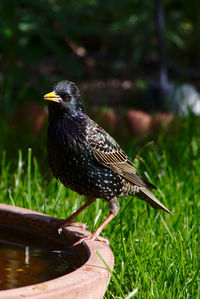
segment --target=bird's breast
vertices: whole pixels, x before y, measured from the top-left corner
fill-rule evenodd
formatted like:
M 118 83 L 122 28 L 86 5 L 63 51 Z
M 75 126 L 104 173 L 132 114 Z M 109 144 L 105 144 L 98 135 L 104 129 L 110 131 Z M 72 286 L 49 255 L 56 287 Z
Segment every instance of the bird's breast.
M 84 133 L 78 133 L 74 130 L 68 131 L 65 129 L 57 127 L 55 131 L 49 128 L 48 141 L 48 154 L 49 164 L 53 174 L 59 180 L 66 186 L 79 193 L 88 196 L 98 197 L 108 199 L 116 196 L 121 193 L 122 185 L 122 181 L 121 177 L 110 169 L 100 164 L 95 157 Z
M 49 128 L 48 135 L 48 141 L 47 145 L 49 165 L 54 175 L 62 181 L 66 185 L 71 185 L 72 181 L 76 180 L 82 175 L 86 172 L 88 164 L 92 158 L 92 154 L 88 144 L 83 134 L 74 130 L 61 129 L 57 126 L 56 130 Z

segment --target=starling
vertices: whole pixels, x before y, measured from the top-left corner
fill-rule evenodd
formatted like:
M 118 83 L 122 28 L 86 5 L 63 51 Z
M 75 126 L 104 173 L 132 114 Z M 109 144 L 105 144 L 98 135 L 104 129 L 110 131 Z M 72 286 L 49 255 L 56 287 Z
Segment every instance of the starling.
M 62 224 L 61 229 L 73 222 L 74 218 L 97 198 L 102 198 L 109 202 L 109 215 L 96 231 L 91 234 L 87 239 L 93 240 L 100 239 L 99 235 L 102 230 L 117 214 L 120 207 L 117 198 L 124 196 L 135 196 L 147 202 L 155 209 L 162 209 L 171 214 L 171 212 L 151 193 L 150 189 L 157 189 L 154 185 L 142 178 L 136 171 L 135 167 L 126 154 L 120 147 L 118 143 L 104 130 L 87 115 L 83 106 L 81 96 L 78 88 L 73 82 L 67 81 L 63 81 L 58 83 L 54 86 L 53 91 L 45 95 L 44 99 L 49 101 L 48 105 L 49 115 L 48 138 L 47 145 L 48 157 L 50 168 L 54 176 L 61 181 L 63 185 L 83 195 L 87 198 L 87 202 L 66 220 Z

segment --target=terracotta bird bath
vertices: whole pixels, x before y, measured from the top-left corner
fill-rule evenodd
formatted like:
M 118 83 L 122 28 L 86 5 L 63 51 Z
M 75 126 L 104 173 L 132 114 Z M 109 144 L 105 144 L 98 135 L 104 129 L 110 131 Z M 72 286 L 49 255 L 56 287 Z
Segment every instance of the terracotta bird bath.
M 56 219 L 47 215 L 22 208 L 15 207 L 3 204 L 0 204 L 0 229 L 2 233 L 9 229 L 25 233 L 30 235 L 27 241 L 38 237 L 49 245 L 49 250 L 51 250 L 51 243 L 58 247 L 59 249 L 66 250 L 66 245 L 73 249 L 75 255 L 78 256 L 81 263 L 80 267 L 72 272 L 50 280 L 26 286 L 0 291 L 0 299 L 5 298 L 13 299 L 22 298 L 44 298 L 52 299 L 61 298 L 69 299 L 76 298 L 99 299 L 103 297 L 110 279 L 110 274 L 103 261 L 107 264 L 110 269 L 113 270 L 114 264 L 114 257 L 110 248 L 105 242 L 95 241 L 88 241 L 73 247 L 72 246 L 77 240 L 79 235 L 87 235 L 90 233 L 85 229 L 79 228 L 72 226 L 65 228 L 63 232 L 65 243 L 63 240 L 56 232 L 53 232 L 52 224 Z

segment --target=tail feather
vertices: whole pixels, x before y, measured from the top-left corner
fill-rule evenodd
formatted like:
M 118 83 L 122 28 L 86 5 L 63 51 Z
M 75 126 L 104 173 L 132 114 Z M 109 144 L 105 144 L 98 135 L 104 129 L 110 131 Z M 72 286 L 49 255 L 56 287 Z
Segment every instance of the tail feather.
M 166 212 L 172 215 L 172 213 L 157 199 L 148 189 L 144 187 L 140 187 L 140 190 L 147 196 L 142 197 L 142 199 L 149 203 L 153 208 L 158 209 L 162 209 Z

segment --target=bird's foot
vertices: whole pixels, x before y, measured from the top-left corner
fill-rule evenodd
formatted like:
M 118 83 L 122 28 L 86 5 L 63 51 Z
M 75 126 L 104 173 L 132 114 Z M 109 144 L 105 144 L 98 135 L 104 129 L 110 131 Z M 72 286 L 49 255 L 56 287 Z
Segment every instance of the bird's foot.
M 66 227 L 72 226 L 73 227 L 82 228 L 80 229 L 85 229 L 87 230 L 88 228 L 86 224 L 78 222 L 70 222 L 63 220 L 65 221 L 60 221 L 58 228 L 58 233 L 61 234 L 63 229 Z
M 78 241 L 77 242 L 73 244 L 73 247 L 78 245 L 86 241 L 100 241 L 106 243 L 109 247 L 110 245 L 109 240 L 99 236 L 100 235 L 91 234 L 87 236 L 80 236 Z
M 54 230 L 58 231 L 59 235 L 60 233 L 61 235 L 63 228 L 70 226 L 79 228 L 84 229 L 88 229 L 87 225 L 83 223 L 70 221 L 66 220 L 52 220 L 51 223 L 53 227 Z

